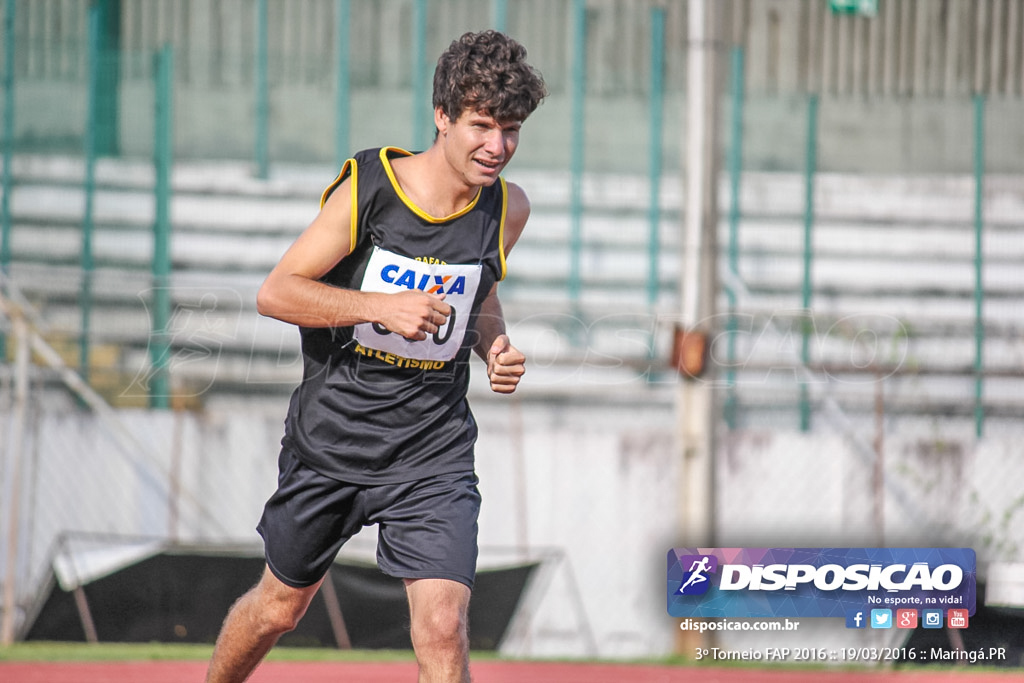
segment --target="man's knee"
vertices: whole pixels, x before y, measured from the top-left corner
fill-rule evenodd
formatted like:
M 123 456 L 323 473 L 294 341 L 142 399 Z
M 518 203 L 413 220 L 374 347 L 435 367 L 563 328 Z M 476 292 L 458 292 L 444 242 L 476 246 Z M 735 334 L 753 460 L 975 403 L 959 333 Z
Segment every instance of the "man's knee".
M 424 614 L 420 614 L 412 625 L 414 646 L 434 650 L 461 651 L 468 648 L 468 627 L 466 613 L 456 605 L 437 607 Z
M 306 612 L 311 601 L 320 585 L 303 588 L 293 588 L 282 583 L 268 571 L 259 584 L 252 589 L 247 597 L 252 601 L 253 613 L 255 618 L 260 625 L 260 630 L 267 633 L 285 633 L 295 629 Z
M 468 607 L 470 595 L 468 587 L 451 580 L 423 579 L 419 580 L 407 580 L 406 585 L 409 594 L 413 644 L 419 654 L 434 651 L 463 652 L 468 649 Z
M 466 633 L 467 629 L 466 617 L 462 610 L 455 606 L 452 606 L 447 608 L 435 610 L 431 616 L 427 619 L 427 627 L 429 631 L 443 637 L 461 637 Z
M 295 629 L 306 612 L 306 606 L 290 605 L 275 603 L 271 603 L 264 608 L 262 621 L 265 629 L 270 632 L 279 633 L 285 633 Z

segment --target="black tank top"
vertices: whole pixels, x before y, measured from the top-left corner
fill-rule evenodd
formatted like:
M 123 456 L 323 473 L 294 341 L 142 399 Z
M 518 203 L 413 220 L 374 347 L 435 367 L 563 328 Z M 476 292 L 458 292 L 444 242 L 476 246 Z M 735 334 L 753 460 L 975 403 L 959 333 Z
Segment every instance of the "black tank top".
M 389 160 L 411 153 L 395 148 L 362 151 L 345 163 L 337 179 L 324 191 L 320 206 L 344 179 L 351 177 L 354 209 L 351 230 L 353 251 L 321 279 L 333 287 L 389 292 L 412 289 L 444 293 L 454 312 L 438 334 L 416 343 L 369 324 L 335 328 L 300 328 L 304 371 L 303 381 L 293 393 L 287 418 L 284 441 L 305 464 L 327 476 L 352 483 L 370 484 L 409 481 L 439 474 L 473 470 L 473 448 L 478 430 L 466 399 L 472 350 L 477 342 L 475 323 L 481 304 L 495 283 L 504 277 L 503 233 L 508 194 L 504 180 L 482 189 L 465 209 L 445 218 L 433 218 L 412 203 L 396 182 Z

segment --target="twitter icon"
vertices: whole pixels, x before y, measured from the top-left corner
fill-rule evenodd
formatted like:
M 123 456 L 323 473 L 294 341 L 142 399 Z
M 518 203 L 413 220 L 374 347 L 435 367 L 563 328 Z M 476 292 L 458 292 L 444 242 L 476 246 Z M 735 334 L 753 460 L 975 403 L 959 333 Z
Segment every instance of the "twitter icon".
M 871 627 L 878 629 L 888 629 L 892 628 L 892 611 L 889 609 L 873 609 L 870 614 L 871 618 Z

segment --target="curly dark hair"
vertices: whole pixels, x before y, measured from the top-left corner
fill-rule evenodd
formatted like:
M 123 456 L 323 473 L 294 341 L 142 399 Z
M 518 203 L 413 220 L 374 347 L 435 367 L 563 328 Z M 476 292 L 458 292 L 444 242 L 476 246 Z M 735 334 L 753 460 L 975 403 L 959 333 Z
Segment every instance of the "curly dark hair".
M 542 75 L 526 61 L 527 51 L 520 43 L 498 31 L 487 30 L 477 33 L 467 33 L 451 43 L 449 47 L 439 58 L 433 80 L 433 106 L 442 110 L 451 120 L 456 120 L 466 109 L 473 109 L 501 121 L 523 121 L 535 110 L 547 93 Z

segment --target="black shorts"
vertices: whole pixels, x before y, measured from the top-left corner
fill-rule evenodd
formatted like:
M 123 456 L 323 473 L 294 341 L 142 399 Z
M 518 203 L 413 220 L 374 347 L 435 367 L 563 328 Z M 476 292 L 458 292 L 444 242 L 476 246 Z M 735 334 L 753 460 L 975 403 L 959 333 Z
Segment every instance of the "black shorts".
M 377 562 L 384 574 L 403 579 L 432 578 L 450 579 L 472 587 L 475 576 L 477 553 L 477 522 L 480 506 L 477 476 L 472 472 L 453 473 L 405 483 L 378 485 L 360 485 L 343 482 L 322 475 L 306 466 L 286 446 L 280 453 L 278 489 L 267 502 L 257 530 L 264 539 L 266 560 L 273 574 L 287 585 L 298 588 L 314 585 L 326 573 L 342 545 L 364 526 L 378 524 Z

